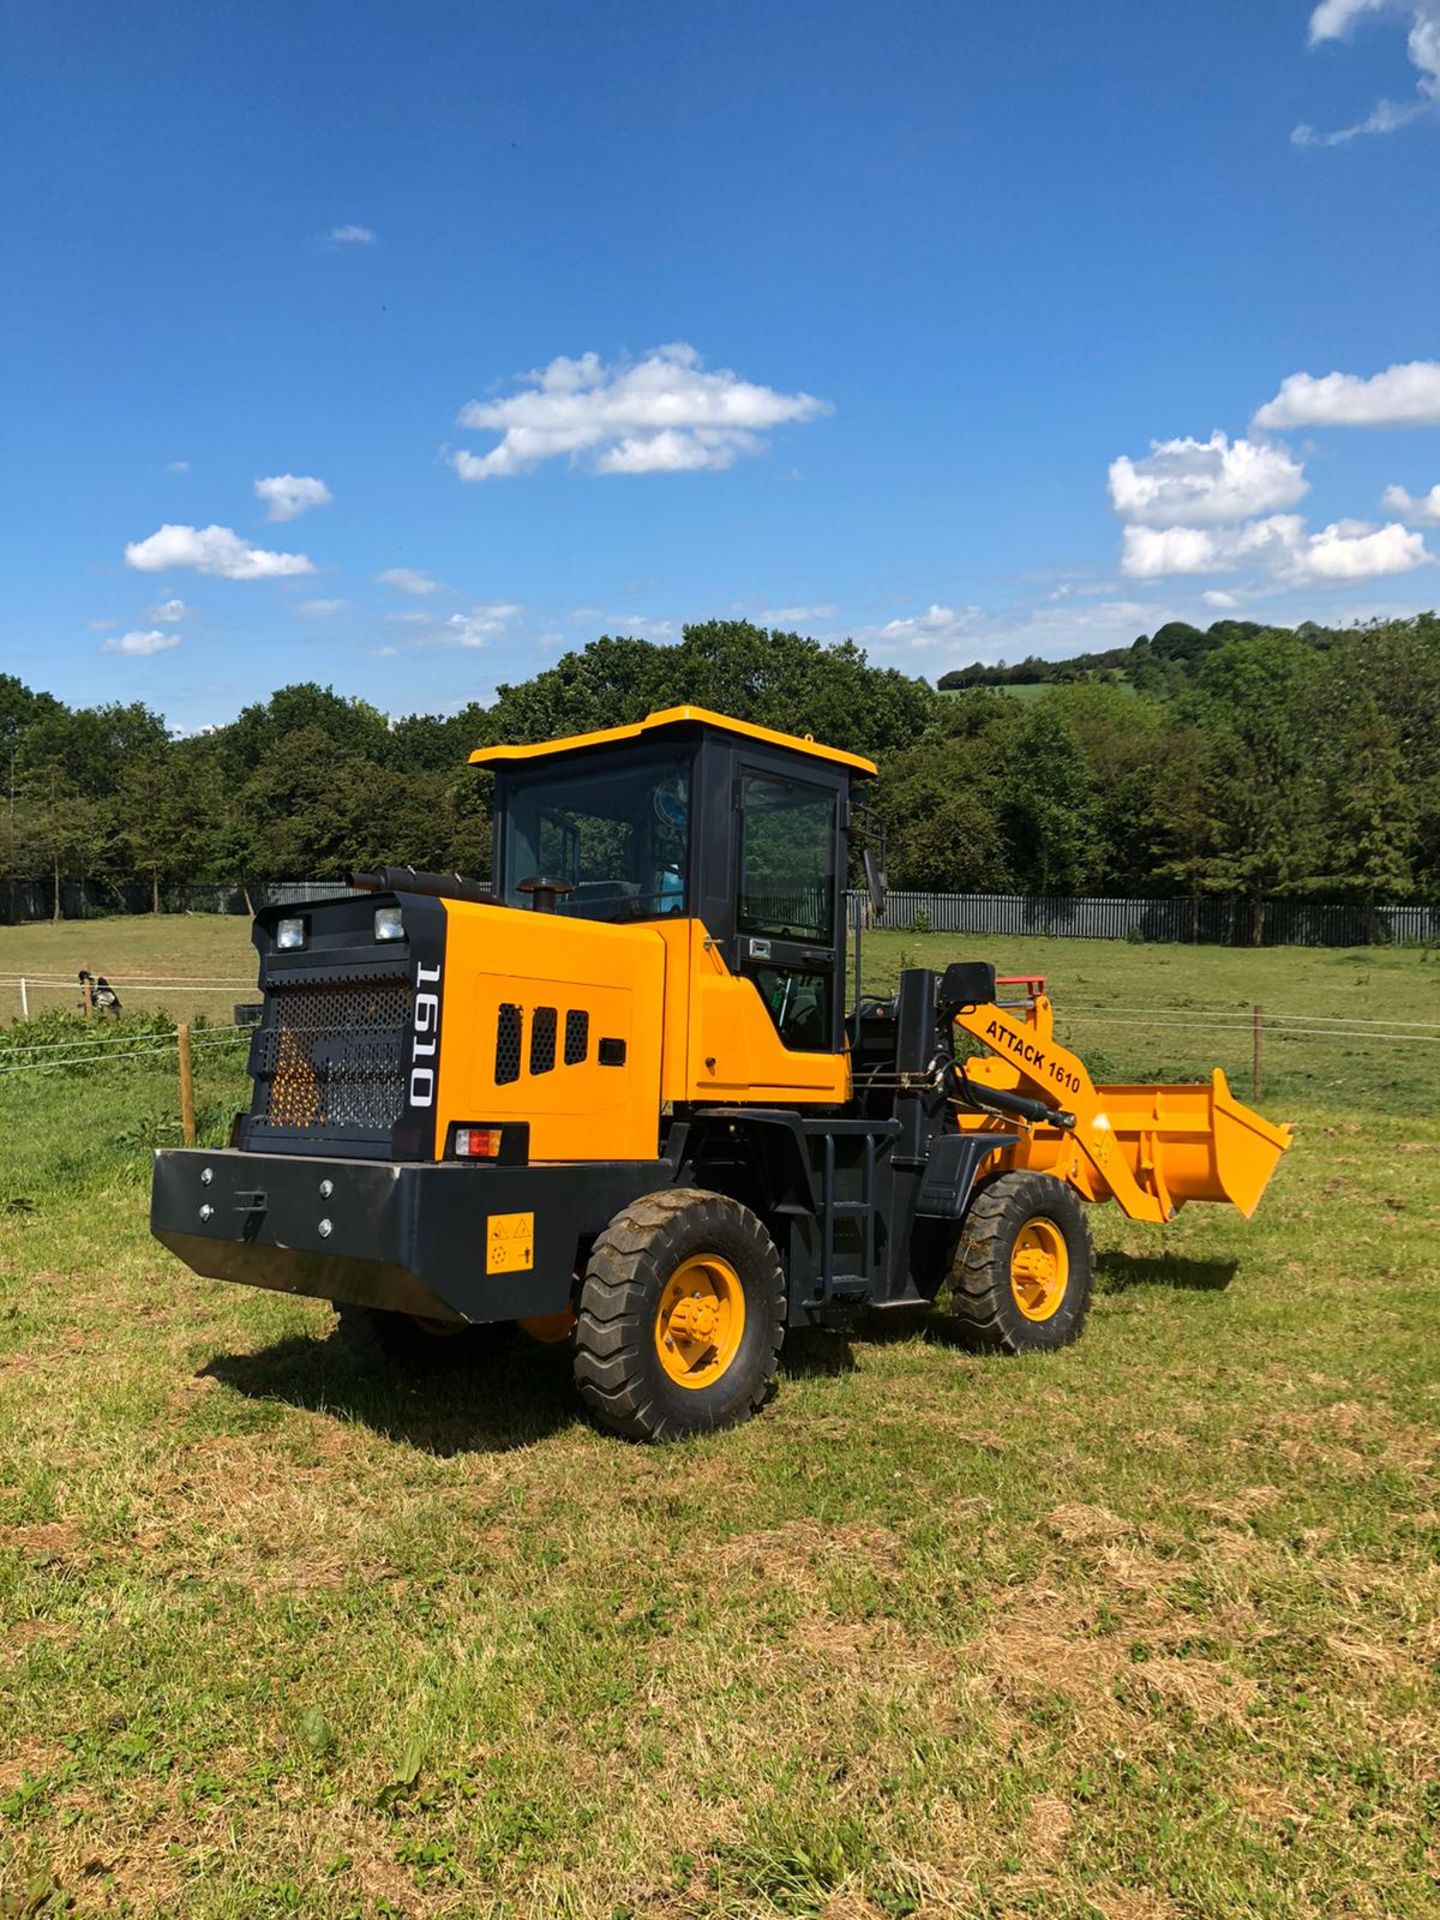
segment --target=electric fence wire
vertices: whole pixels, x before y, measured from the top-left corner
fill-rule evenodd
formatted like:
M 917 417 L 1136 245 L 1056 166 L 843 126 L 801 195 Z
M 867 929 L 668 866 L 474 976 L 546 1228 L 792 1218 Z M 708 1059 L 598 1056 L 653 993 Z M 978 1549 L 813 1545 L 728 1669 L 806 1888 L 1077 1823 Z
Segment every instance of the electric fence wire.
M 1083 1016 L 1152 1015 L 1183 1017 L 1188 1020 L 1199 1018 L 1209 1021 L 1251 1024 L 1254 1016 L 1254 1006 L 1240 1009 L 1165 1007 L 1151 1008 L 1115 1006 L 1075 1006 L 1067 1003 L 1063 1010 L 1065 1017 Z M 1409 1021 L 1389 1016 L 1333 1015 L 1267 1008 L 1262 1008 L 1265 1024 L 1300 1022 L 1314 1024 L 1329 1024 L 1347 1022 L 1352 1027 L 1369 1025 L 1390 1028 L 1440 1029 L 1440 1021 Z
M 118 1029 L 112 1033 L 93 1033 L 50 1042 L 27 1042 L 13 1046 L 0 1045 L 0 1061 L 10 1054 L 25 1054 L 43 1051 L 70 1050 L 85 1055 L 111 1047 L 133 1046 L 137 1041 L 160 1041 L 171 1047 L 176 1044 L 174 1035 L 156 1034 L 134 1034 Z M 221 1039 L 229 1040 L 248 1036 L 252 1030 L 247 1028 L 202 1029 L 192 1030 L 192 1043 Z
M 1355 1028 L 1347 1029 L 1306 1027 L 1273 1023 L 1267 1014 L 1263 1020 L 1264 1037 L 1277 1039 L 1311 1037 L 1401 1043 L 1440 1044 L 1440 1033 L 1385 1031 Z M 1126 1016 L 1086 1015 L 1079 1017 L 1087 1024 L 1107 1024 L 1140 1028 L 1144 1030 L 1176 1030 L 1197 1034 L 1221 1034 L 1243 1037 L 1252 1030 L 1254 1020 L 1248 1020 L 1242 1025 L 1227 1025 L 1172 1019 L 1137 1019 Z M 1067 1013 L 1059 1017 L 1062 1022 L 1073 1017 Z
M 0 1078 L 22 1073 L 54 1071 L 80 1067 L 108 1065 L 121 1060 L 168 1057 L 177 1054 L 178 1042 L 173 1038 L 161 1038 L 154 1043 L 125 1048 L 101 1047 L 71 1053 L 61 1058 L 41 1061 L 23 1061 L 17 1064 L 0 1064 Z M 221 1040 L 228 1041 L 250 1037 L 245 1032 L 191 1034 L 192 1046 Z

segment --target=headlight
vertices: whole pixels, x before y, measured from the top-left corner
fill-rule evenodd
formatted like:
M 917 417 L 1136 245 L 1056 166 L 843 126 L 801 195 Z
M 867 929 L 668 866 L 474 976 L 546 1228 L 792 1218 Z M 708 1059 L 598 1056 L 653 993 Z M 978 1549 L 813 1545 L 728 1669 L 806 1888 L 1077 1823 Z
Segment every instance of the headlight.
M 375 909 L 374 920 L 374 937 L 377 942 L 385 942 L 401 940 L 405 937 L 402 912 L 400 906 L 386 906 Z
M 276 944 L 279 950 L 288 951 L 304 948 L 306 936 L 306 926 L 303 917 L 281 919 L 278 924 Z

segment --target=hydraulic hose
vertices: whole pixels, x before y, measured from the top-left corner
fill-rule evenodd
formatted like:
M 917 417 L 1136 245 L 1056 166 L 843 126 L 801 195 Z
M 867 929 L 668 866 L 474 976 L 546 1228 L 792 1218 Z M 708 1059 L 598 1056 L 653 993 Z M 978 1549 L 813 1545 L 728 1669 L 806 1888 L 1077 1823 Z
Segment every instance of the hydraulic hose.
M 1035 1124 L 1048 1124 L 1067 1130 L 1073 1129 L 1077 1119 L 1073 1112 L 1049 1107 L 1045 1102 L 1007 1090 L 977 1085 L 970 1080 L 959 1063 L 954 1063 L 950 1070 L 960 1088 L 958 1097 L 973 1107 L 1018 1117 Z

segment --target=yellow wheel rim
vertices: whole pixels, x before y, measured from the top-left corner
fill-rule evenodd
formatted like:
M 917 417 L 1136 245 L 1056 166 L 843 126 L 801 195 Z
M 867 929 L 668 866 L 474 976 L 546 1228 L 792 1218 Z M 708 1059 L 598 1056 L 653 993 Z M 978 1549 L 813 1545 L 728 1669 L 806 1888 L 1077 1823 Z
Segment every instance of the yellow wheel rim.
M 1012 1248 L 1010 1267 L 1011 1290 L 1017 1307 L 1027 1319 L 1037 1322 L 1047 1321 L 1059 1310 L 1067 1291 L 1070 1264 L 1068 1247 L 1062 1230 L 1049 1219 L 1037 1216 L 1028 1221 L 1018 1235 Z
M 678 1384 L 691 1390 L 705 1388 L 720 1378 L 733 1361 L 741 1343 L 745 1319 L 744 1291 L 733 1265 L 717 1255 L 704 1254 L 683 1261 L 663 1288 L 655 1320 L 656 1351 L 667 1375 Z

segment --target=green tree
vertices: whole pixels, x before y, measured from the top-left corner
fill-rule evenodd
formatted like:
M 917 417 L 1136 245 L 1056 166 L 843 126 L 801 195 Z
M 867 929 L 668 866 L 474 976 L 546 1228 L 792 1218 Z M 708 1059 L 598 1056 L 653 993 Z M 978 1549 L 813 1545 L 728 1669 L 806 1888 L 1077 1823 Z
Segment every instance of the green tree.
M 1210 808 L 1215 831 L 1205 877 L 1209 887 L 1239 892 L 1251 901 L 1251 938 L 1258 945 L 1262 937 L 1266 897 L 1312 890 L 1322 864 L 1321 787 L 1316 768 L 1315 729 L 1318 710 L 1318 670 L 1316 651 L 1286 632 L 1269 631 L 1223 645 L 1205 662 L 1191 712 L 1209 738 Z

